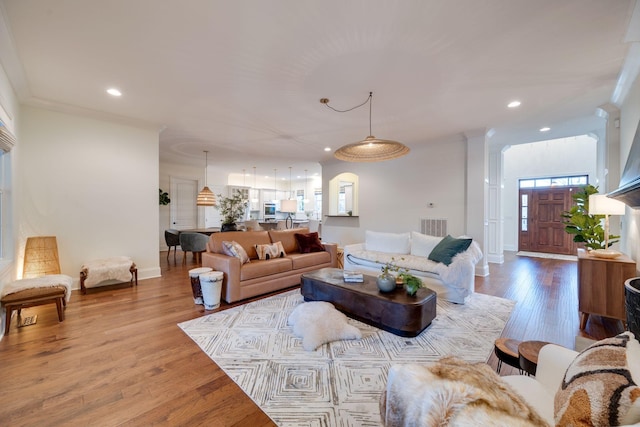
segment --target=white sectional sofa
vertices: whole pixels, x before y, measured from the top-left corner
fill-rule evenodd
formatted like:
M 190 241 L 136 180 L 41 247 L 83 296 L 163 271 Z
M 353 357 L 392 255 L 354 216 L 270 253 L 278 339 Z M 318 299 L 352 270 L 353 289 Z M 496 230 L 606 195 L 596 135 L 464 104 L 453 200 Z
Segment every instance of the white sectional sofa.
M 455 250 L 449 253 L 449 263 L 430 260 L 430 256 L 439 243 L 441 248 L 445 238 L 426 235 L 417 232 L 395 233 L 386 233 L 367 230 L 364 243 L 353 244 L 344 246 L 344 269 L 358 271 L 375 275 L 380 274 L 382 266 L 387 262 L 392 261 L 399 267 L 422 279 L 425 285 L 436 292 L 439 299 L 463 304 L 468 295 L 474 293 L 474 285 L 475 265 L 481 260 L 483 255 L 477 243 L 471 241 L 467 249 L 455 254 Z M 453 239 L 447 235 L 447 241 L 453 242 L 454 246 L 465 239 Z

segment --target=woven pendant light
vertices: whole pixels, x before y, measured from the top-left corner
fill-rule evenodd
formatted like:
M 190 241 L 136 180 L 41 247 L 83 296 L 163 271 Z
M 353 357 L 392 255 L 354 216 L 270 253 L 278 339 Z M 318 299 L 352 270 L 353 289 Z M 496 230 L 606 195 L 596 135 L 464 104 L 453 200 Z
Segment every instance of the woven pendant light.
M 207 183 L 207 168 L 208 162 L 207 155 L 208 151 L 205 150 L 205 185 L 203 189 L 198 193 L 196 202 L 197 206 L 216 206 L 216 201 L 214 193 L 208 188 Z
M 340 160 L 352 162 L 374 162 L 388 160 L 400 157 L 409 153 L 410 149 L 400 142 L 391 140 L 379 139 L 372 135 L 371 129 L 372 127 L 372 91 L 365 102 L 355 107 L 345 110 L 338 110 L 328 105 L 329 99 L 323 98 L 319 101 L 336 112 L 346 112 L 362 106 L 368 102 L 370 107 L 369 114 L 369 135 L 362 141 L 346 145 L 335 151 L 334 156 Z

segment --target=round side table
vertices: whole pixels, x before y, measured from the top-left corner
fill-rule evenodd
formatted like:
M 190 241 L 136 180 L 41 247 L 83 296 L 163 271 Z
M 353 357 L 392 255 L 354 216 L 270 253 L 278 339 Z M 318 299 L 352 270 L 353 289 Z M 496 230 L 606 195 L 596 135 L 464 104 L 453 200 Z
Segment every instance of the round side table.
M 521 370 L 520 366 L 518 348 L 520 341 L 509 338 L 499 338 L 495 341 L 494 350 L 495 355 L 498 359 L 497 372 L 500 373 L 503 362 L 508 364 Z
M 541 348 L 546 345 L 551 343 L 540 341 L 524 341 L 518 345 L 519 361 L 520 368 L 529 374 L 535 376 L 537 368 L 538 358 L 539 353 Z

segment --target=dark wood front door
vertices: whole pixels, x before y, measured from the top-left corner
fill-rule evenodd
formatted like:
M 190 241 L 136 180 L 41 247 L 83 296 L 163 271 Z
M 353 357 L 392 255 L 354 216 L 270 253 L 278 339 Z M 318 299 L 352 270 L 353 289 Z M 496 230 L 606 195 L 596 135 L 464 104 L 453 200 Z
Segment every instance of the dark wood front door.
M 576 247 L 571 235 L 565 232 L 561 214 L 565 211 L 570 209 L 573 203 L 572 194 L 579 187 L 563 187 L 559 188 L 520 189 L 520 217 L 519 250 L 549 253 L 575 255 Z

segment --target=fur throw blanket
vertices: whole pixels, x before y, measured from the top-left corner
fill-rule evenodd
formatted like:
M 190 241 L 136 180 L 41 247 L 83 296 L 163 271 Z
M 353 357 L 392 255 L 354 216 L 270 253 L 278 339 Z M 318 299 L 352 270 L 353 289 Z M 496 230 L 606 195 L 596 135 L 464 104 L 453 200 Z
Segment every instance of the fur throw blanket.
M 454 357 L 447 357 L 430 366 L 414 365 L 395 365 L 390 369 L 386 390 L 381 397 L 380 409 L 383 425 L 389 427 L 412 426 L 436 427 L 447 426 L 498 426 L 502 427 L 537 426 L 549 426 L 546 422 L 486 364 L 482 363 L 471 364 Z

